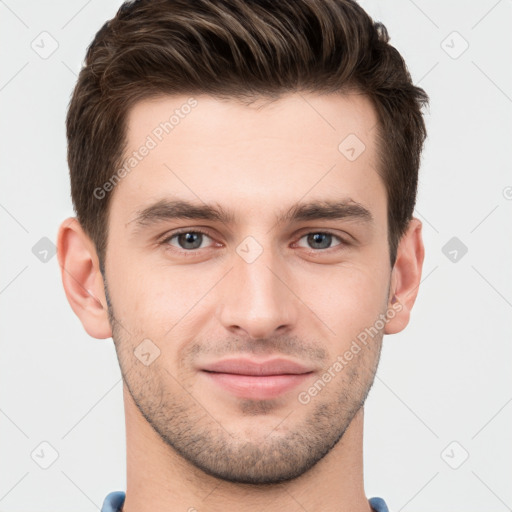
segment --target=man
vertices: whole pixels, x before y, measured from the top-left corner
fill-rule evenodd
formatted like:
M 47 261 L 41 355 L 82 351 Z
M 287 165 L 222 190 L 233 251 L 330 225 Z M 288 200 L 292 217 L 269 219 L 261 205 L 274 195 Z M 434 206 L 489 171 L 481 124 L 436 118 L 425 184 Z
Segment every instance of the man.
M 91 44 L 69 107 L 67 128 L 72 197 L 77 217 L 65 220 L 59 230 L 58 253 L 67 299 L 88 333 L 95 338 L 113 338 L 123 378 L 127 445 L 127 490 L 108 494 L 102 511 L 146 512 L 153 511 L 388 511 L 384 499 L 365 497 L 362 458 L 364 404 L 378 365 L 383 335 L 399 332 L 407 325 L 419 286 L 424 253 L 420 221 L 413 217 L 421 150 L 426 135 L 421 109 L 429 98 L 413 84 L 400 54 L 388 42 L 387 32 L 351 0 L 200 0 L 146 0 L 122 4 L 115 18 L 104 25 Z

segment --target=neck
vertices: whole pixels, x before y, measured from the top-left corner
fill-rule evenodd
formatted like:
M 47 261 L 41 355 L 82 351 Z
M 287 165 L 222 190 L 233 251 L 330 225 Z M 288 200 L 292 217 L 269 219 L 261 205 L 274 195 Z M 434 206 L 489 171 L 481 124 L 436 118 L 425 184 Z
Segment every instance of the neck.
M 140 413 L 126 388 L 124 387 L 127 453 L 127 490 L 122 512 L 150 512 L 154 510 L 198 512 L 196 511 L 223 512 L 237 511 L 254 512 L 264 510 L 270 512 L 281 512 L 285 510 L 306 510 L 310 512 L 372 512 L 364 491 L 362 442 L 363 436 L 363 407 L 355 416 L 341 439 L 327 455 L 308 471 L 292 481 L 263 486 L 231 483 L 206 474 L 185 460 L 163 441 Z

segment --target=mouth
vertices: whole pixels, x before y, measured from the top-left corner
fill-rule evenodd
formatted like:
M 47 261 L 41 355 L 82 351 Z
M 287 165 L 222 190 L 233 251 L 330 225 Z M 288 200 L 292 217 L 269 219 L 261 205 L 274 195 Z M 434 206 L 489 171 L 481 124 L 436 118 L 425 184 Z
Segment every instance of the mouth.
M 237 397 L 261 400 L 275 398 L 293 389 L 302 383 L 314 373 L 314 369 L 293 361 L 282 359 L 276 359 L 259 362 L 254 360 L 242 359 L 229 359 L 206 366 L 200 370 L 210 381 L 224 390 Z

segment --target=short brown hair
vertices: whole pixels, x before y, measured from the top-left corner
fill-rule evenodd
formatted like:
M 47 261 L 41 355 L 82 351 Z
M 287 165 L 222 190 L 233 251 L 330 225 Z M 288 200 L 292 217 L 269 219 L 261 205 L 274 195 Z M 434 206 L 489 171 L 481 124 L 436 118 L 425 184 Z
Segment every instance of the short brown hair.
M 396 49 L 388 43 L 389 39 L 385 26 L 372 20 L 354 0 L 138 0 L 123 3 L 114 18 L 103 25 L 88 48 L 85 65 L 81 70 L 70 103 L 66 121 L 72 200 L 78 220 L 95 245 L 102 266 L 107 248 L 109 195 L 98 200 L 93 191 L 103 185 L 121 165 L 126 144 L 126 114 L 137 101 L 165 94 L 208 94 L 221 98 L 245 99 L 278 96 L 283 93 L 300 92 L 330 93 L 356 90 L 370 97 L 378 116 L 379 173 L 386 185 L 391 266 L 395 262 L 398 243 L 407 227 L 415 206 L 420 156 L 426 135 L 426 130 L 421 110 L 429 101 L 424 89 L 414 86 L 404 60 Z

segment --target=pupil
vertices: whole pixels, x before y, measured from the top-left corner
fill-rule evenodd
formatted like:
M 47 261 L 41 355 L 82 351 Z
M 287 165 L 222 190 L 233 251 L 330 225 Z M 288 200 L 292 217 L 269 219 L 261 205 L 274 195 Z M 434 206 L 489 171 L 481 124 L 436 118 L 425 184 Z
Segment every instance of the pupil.
M 316 233 L 312 235 L 309 235 L 309 243 L 314 244 L 319 244 L 323 246 L 314 248 L 328 248 L 330 244 L 331 239 L 331 235 L 326 233 Z M 322 245 L 322 241 L 327 242 Z
M 200 238 L 201 234 L 199 233 L 193 233 L 189 232 L 189 233 L 180 234 L 185 240 L 184 244 L 179 244 L 184 248 L 189 249 L 193 249 L 197 248 L 201 245 L 201 241 Z M 192 244 L 192 247 L 189 245 Z

